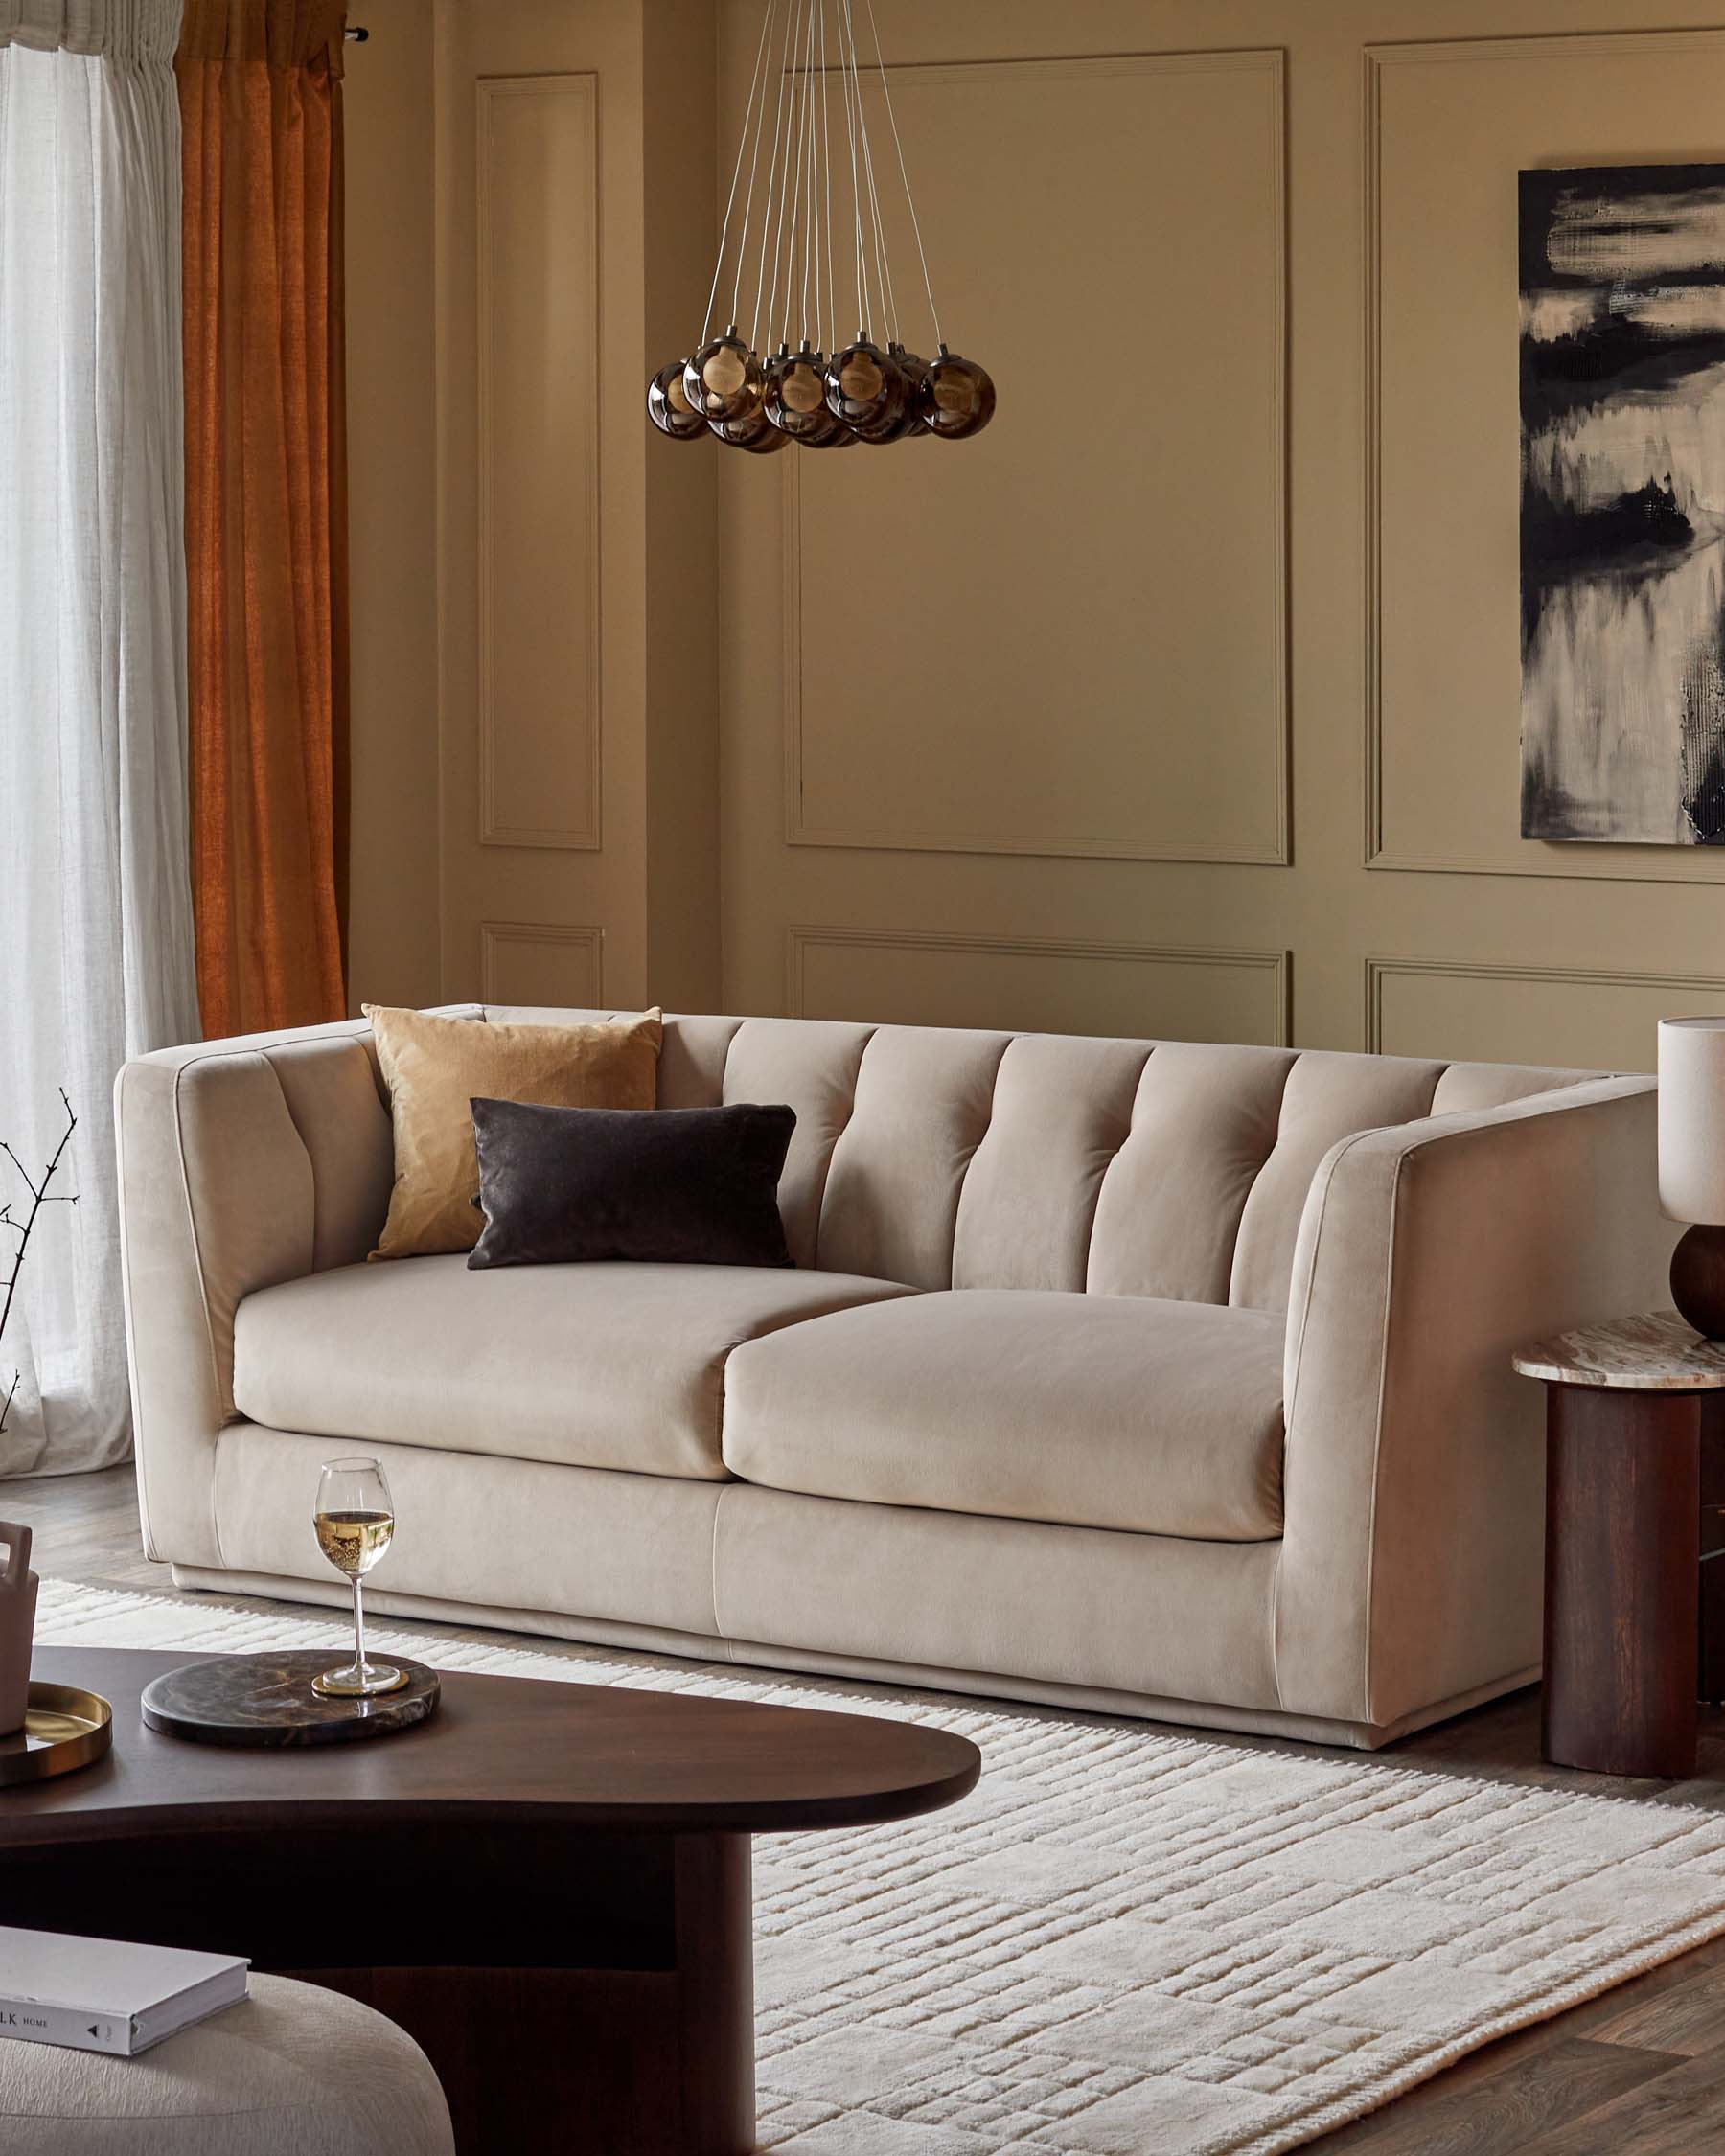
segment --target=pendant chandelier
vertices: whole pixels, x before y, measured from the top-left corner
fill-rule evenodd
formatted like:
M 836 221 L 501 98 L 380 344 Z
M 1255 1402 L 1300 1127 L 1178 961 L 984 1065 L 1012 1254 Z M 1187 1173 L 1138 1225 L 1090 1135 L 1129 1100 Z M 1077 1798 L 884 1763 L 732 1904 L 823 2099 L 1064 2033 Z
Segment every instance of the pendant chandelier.
M 648 414 L 661 433 L 679 442 L 711 435 L 736 448 L 766 455 L 794 443 L 811 450 L 883 444 L 923 436 L 958 440 L 979 432 L 993 416 L 997 393 L 987 372 L 942 342 L 925 251 L 870 1 L 864 0 L 880 88 L 920 265 L 935 356 L 926 360 L 908 348 L 902 333 L 858 58 L 852 0 L 768 0 L 705 316 L 693 355 L 663 366 L 648 384 Z M 858 334 L 841 347 L 837 325 L 854 299 Z

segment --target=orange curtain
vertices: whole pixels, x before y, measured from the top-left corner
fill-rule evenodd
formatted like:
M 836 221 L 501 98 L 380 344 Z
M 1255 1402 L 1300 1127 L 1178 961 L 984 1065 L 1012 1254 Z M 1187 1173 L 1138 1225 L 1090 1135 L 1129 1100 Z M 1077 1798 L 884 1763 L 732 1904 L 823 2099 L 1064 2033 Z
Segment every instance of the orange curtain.
M 345 0 L 187 0 L 175 66 L 182 124 L 185 412 L 193 881 L 200 1013 L 206 1037 L 331 1020 L 345 1015 L 344 953 L 347 857 L 348 656 L 341 90 Z

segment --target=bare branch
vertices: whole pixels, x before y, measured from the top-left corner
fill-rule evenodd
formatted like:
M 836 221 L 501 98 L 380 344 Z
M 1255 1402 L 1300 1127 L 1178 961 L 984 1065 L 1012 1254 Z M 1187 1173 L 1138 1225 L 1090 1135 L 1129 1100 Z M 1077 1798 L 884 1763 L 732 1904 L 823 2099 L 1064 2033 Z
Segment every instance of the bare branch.
M 0 1139 L 0 1152 L 4 1152 L 31 1193 L 32 1204 L 22 1222 L 12 1215 L 10 1202 L 0 1212 L 0 1222 L 12 1228 L 17 1237 L 12 1270 L 0 1306 L 0 1335 L 4 1334 L 10 1317 L 24 1258 L 43 1204 L 50 1203 L 77 1204 L 76 1193 L 51 1193 L 47 1187 L 60 1167 L 79 1121 L 63 1088 L 58 1089 L 66 1118 L 66 1126 L 38 1183 L 33 1179 L 9 1142 Z M 7 1415 L 21 1383 L 21 1372 L 16 1371 L 0 1411 L 0 1431 L 4 1430 Z
M 39 1200 L 40 1192 L 38 1185 L 33 1180 L 10 1143 L 0 1139 L 0 1148 L 12 1160 L 15 1169 L 34 1198 Z
M 46 1190 L 47 1185 L 58 1168 L 77 1127 L 78 1120 L 62 1087 L 60 1096 L 67 1119 L 67 1124 L 54 1154 L 48 1163 L 43 1175 L 42 1189 Z

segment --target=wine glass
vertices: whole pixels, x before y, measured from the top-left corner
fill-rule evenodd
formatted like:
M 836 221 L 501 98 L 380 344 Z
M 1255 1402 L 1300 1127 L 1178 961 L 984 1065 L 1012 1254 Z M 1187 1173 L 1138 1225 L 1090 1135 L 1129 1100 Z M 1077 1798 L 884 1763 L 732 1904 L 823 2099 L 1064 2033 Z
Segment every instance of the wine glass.
M 369 1456 L 353 1456 L 329 1461 L 322 1466 L 314 1512 L 314 1528 L 321 1553 L 354 1584 L 355 1657 L 350 1664 L 325 1672 L 312 1680 L 312 1690 L 322 1696 L 361 1698 L 391 1691 L 407 1682 L 407 1673 L 392 1665 L 368 1662 L 365 1655 L 361 1578 L 384 1556 L 394 1532 L 394 1510 L 386 1479 L 379 1460 Z

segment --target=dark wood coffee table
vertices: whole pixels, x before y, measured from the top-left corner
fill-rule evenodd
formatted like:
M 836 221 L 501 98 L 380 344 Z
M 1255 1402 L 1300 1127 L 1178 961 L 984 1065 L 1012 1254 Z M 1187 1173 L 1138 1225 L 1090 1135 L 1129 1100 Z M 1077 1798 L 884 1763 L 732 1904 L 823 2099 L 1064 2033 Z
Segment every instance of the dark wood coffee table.
M 0 1793 L 0 1912 L 8 1924 L 242 1953 L 263 1970 L 298 1975 L 367 2002 L 405 2028 L 426 2051 L 448 2093 L 462 2156 L 592 2150 L 594 2156 L 743 2156 L 754 2146 L 750 1835 L 904 1820 L 954 1801 L 977 1783 L 980 1755 L 960 1737 L 891 1720 L 632 1689 L 448 1672 L 435 1719 L 386 1740 L 323 1749 L 228 1753 L 147 1731 L 137 1702 L 148 1682 L 190 1657 L 130 1650 L 41 1648 L 33 1674 L 99 1690 L 115 1706 L 111 1757 L 63 1779 Z

